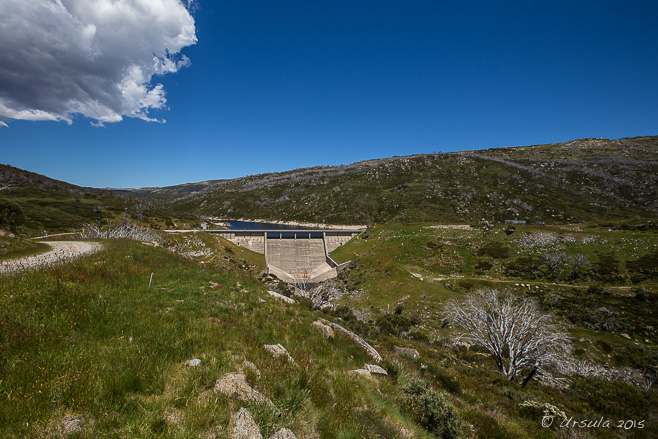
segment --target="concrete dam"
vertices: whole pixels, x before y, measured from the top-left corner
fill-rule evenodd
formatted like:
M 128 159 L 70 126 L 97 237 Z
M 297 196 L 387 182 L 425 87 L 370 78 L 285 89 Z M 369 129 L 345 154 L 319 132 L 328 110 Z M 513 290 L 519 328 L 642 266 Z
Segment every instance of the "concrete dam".
M 206 230 L 206 232 L 220 236 L 236 244 L 256 252 L 264 254 L 266 263 L 265 273 L 274 275 L 284 281 L 291 283 L 300 278 L 306 279 L 310 283 L 315 283 L 336 277 L 341 269 L 345 267 L 350 263 L 338 264 L 329 256 L 330 252 L 347 242 L 363 231 L 361 229 L 339 230 L 315 230 L 302 229 L 298 230 Z

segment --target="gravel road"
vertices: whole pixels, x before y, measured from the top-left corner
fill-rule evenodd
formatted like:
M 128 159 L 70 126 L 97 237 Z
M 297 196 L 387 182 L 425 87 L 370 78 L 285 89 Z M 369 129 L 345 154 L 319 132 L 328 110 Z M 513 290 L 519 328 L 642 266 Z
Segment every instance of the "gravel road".
M 8 273 L 20 271 L 26 269 L 31 269 L 51 265 L 60 262 L 75 259 L 79 257 L 99 251 L 102 247 L 101 243 L 73 241 L 40 241 L 52 247 L 52 250 L 41 254 L 14 259 L 0 261 L 0 273 Z

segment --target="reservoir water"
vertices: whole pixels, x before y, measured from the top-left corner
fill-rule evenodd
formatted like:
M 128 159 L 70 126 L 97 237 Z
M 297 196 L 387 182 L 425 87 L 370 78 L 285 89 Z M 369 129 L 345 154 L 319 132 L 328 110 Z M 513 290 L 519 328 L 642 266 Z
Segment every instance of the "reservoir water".
M 311 227 L 302 226 L 296 225 L 291 225 L 272 223 L 260 222 L 238 221 L 226 221 L 229 230 L 294 230 L 305 229 L 303 230 L 314 229 Z

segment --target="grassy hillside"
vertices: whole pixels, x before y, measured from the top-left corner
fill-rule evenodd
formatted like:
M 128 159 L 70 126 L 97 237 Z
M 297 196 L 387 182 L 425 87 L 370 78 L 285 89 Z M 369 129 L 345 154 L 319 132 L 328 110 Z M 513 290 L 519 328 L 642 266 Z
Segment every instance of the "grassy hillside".
M 338 261 L 354 260 L 353 268 L 340 274 L 346 293 L 337 303 L 344 306 L 336 311 L 355 330 L 381 340 L 380 345 L 414 347 L 421 353 L 421 369 L 426 377 L 454 396 L 453 401 L 467 421 L 477 426 L 482 437 L 571 437 L 574 428 L 537 429 L 541 410 L 521 408 L 529 401 L 536 401 L 535 407 L 552 405 L 575 419 L 644 419 L 645 428 L 587 428 L 585 437 L 655 437 L 658 419 L 655 409 L 658 395 L 655 384 L 650 392 L 641 386 L 593 377 L 571 376 L 567 387 L 560 389 L 534 383 L 526 388 L 508 382 L 496 373 L 493 360 L 484 349 L 453 344 L 457 329 L 447 325 L 442 311 L 449 299 L 460 299 L 468 292 L 482 288 L 494 288 L 534 299 L 566 329 L 573 343 L 573 354 L 578 361 L 599 365 L 608 372 L 619 371 L 624 376 L 648 377 L 645 386 L 658 375 L 658 238 L 650 226 L 595 225 L 585 226 L 536 227 L 530 226 L 511 228 L 500 226 L 490 229 L 433 228 L 425 226 L 382 225 L 371 228 L 364 235 L 334 251 L 331 256 Z
M 0 164 L 0 229 L 10 230 L 21 235 L 37 235 L 47 231 L 48 233 L 65 232 L 75 229 L 88 222 L 119 220 L 126 214 L 130 219 L 144 223 L 156 228 L 165 227 L 173 227 L 175 222 L 194 221 L 194 217 L 186 214 L 175 214 L 161 207 L 156 207 L 149 203 L 118 195 L 106 190 L 81 187 L 9 166 Z
M 134 242 L 110 241 L 103 252 L 75 263 L 0 279 L 0 437 L 57 437 L 75 422 L 78 437 L 229 437 L 228 422 L 241 406 L 249 409 L 266 438 L 280 427 L 288 427 L 300 437 L 345 438 L 378 437 L 402 437 L 402 429 L 418 438 L 431 437 L 402 412 L 396 398 L 405 379 L 364 378 L 348 372 L 372 361 L 362 348 L 343 336 L 326 339 L 311 325 L 318 317 L 302 306 L 285 304 L 266 294 L 262 285 L 244 274 L 230 273 L 186 260 L 171 252 Z M 242 370 L 248 383 L 274 402 L 280 414 L 261 404 L 244 402 L 212 390 L 219 378 Z M 286 347 L 295 362 L 273 357 L 262 346 L 280 343 Z M 187 360 L 201 359 L 199 367 L 188 367 Z M 244 366 L 246 360 L 252 363 L 256 369 Z
M 344 166 L 310 168 L 278 173 L 256 175 L 225 181 L 207 182 L 200 186 L 189 185 L 158 189 L 152 195 L 161 201 L 169 199 L 173 208 L 178 211 L 232 218 L 253 218 L 346 224 L 366 224 L 415 221 L 476 222 L 483 218 L 492 221 L 519 219 L 552 223 L 636 217 L 655 218 L 658 211 L 658 136 L 616 140 L 582 139 L 566 143 L 453 153 L 422 155 L 366 161 Z
M 533 380 L 525 388 L 502 377 L 485 351 L 453 344 L 454 329 L 443 325 L 441 311 L 446 301 L 481 286 L 504 287 L 536 299 L 568 327 L 578 358 L 616 368 L 625 368 L 655 375 L 657 282 L 651 259 L 658 243 L 653 231 L 562 228 L 518 228 L 508 236 L 501 227 L 486 231 L 392 225 L 377 227 L 332 253 L 337 260 L 354 259 L 355 265 L 341 277 L 348 293 L 334 310 L 313 311 L 302 298 L 290 306 L 271 297 L 254 277 L 262 266 L 262 257 L 206 234 L 169 237 L 163 245 L 193 260 L 166 250 L 130 241 L 105 241 L 105 251 L 74 263 L 0 279 L 0 437 L 50 437 L 63 435 L 72 422 L 78 424 L 77 437 L 230 437 L 229 420 L 240 407 L 248 407 L 265 438 L 284 426 L 300 437 L 339 438 L 428 438 L 435 437 L 538 438 L 569 437 L 574 429 L 540 424 L 547 411 L 579 420 L 604 418 L 613 424 L 610 428 L 587 428 L 587 438 L 655 438 L 657 392 L 636 385 L 593 377 L 569 377 L 569 386 L 556 389 Z M 311 324 L 320 317 L 340 323 L 366 338 L 382 355 L 389 377 L 359 376 L 349 372 L 373 361 L 362 348 L 341 334 L 327 340 Z M 535 257 L 550 250 L 587 255 L 591 264 L 574 278 L 572 261 L 557 270 L 532 277 L 508 271 L 524 258 Z M 216 381 L 229 373 L 242 371 L 251 386 L 273 401 L 280 414 L 260 404 L 244 402 L 213 391 Z M 296 362 L 272 357 L 262 346 L 281 343 Z M 416 348 L 421 356 L 415 359 L 393 353 L 394 346 Z M 192 359 L 202 360 L 196 368 L 185 363 Z M 636 424 L 618 427 L 619 420 Z M 245 368 L 245 359 L 258 369 Z M 549 239 L 540 233 L 556 233 Z

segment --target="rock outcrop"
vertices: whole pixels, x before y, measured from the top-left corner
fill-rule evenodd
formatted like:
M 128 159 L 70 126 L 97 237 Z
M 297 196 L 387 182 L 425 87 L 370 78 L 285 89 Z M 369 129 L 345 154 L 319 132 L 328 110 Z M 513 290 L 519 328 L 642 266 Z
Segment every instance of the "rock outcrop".
M 323 335 L 328 339 L 334 338 L 334 332 L 332 328 L 330 326 L 326 325 L 319 321 L 315 321 L 312 325 Z
M 246 408 L 241 408 L 232 418 L 229 425 L 229 431 L 230 429 L 232 439 L 263 439 L 259 429 L 259 428 Z
M 352 332 L 335 323 L 322 319 L 321 320 L 322 322 L 345 334 L 366 350 L 367 353 L 377 362 L 383 361 L 380 355 L 375 349 L 359 336 Z
M 386 376 L 389 374 L 383 368 L 377 365 L 367 364 L 363 367 L 367 370 L 372 374 L 382 375 Z
M 286 428 L 281 428 L 283 429 L 278 430 L 275 434 L 270 437 L 270 439 L 297 439 L 297 438 L 294 433 L 290 430 Z
M 215 385 L 214 391 L 247 402 L 254 402 L 260 404 L 265 404 L 277 413 L 280 412 L 271 400 L 253 388 L 240 377 L 236 374 L 229 373 L 217 381 Z
M 291 362 L 295 362 L 288 352 L 287 349 L 280 344 L 275 344 L 277 345 L 264 345 L 264 348 L 271 353 L 274 357 L 285 356 Z

